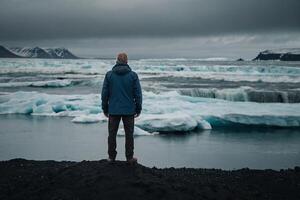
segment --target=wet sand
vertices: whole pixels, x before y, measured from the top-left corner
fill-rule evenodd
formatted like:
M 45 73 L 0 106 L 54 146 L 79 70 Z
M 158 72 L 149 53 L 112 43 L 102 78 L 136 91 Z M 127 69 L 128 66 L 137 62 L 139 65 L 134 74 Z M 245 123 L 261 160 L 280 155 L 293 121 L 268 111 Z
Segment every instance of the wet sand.
M 123 161 L 118 161 L 112 164 L 107 162 L 106 160 L 74 162 L 63 161 L 59 162 L 55 161 L 36 161 L 20 159 L 15 159 L 0 162 L 0 199 L 98 199 L 128 199 L 132 200 L 139 199 L 243 199 L 300 199 L 300 168 L 289 169 L 277 171 L 271 170 L 257 170 L 243 169 L 230 171 L 214 169 L 171 168 L 157 169 L 159 168 L 149 168 L 139 164 L 132 166 Z

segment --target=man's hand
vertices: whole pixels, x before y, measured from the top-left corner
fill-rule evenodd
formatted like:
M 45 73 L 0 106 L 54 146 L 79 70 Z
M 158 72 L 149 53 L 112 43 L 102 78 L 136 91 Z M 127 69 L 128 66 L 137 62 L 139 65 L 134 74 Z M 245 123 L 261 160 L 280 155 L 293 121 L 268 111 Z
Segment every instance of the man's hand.
M 109 114 L 108 113 L 104 113 L 104 115 L 108 118 L 109 118 Z
M 140 116 L 140 113 L 137 113 L 133 116 L 136 118 Z

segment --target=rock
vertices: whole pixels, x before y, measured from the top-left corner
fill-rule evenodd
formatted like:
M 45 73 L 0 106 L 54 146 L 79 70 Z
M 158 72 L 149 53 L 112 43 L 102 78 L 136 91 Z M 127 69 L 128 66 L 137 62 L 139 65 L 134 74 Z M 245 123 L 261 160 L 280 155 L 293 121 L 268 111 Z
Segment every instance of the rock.
M 257 57 L 252 60 L 271 60 L 288 61 L 300 61 L 300 48 L 290 48 L 292 49 L 288 49 L 270 50 L 266 50 L 262 52 L 259 53 Z
M 299 191 L 300 177 L 299 168 L 278 171 L 272 170 L 254 170 L 246 168 L 239 170 L 230 171 L 210 169 L 174 168 L 168 168 L 162 169 L 145 167 L 139 164 L 133 166 L 128 164 L 124 161 L 117 161 L 113 164 L 109 163 L 105 160 L 76 162 L 64 161 L 59 162 L 55 161 L 36 161 L 20 159 L 15 159 L 8 161 L 0 161 L 0 199 L 22 199 L 31 200 L 42 199 L 46 200 L 61 199 L 76 199 L 81 200 L 100 199 L 123 200 L 158 199 L 255 199 L 300 199 L 300 189 Z
M 284 54 L 281 58 L 282 61 L 300 61 L 300 54 L 296 54 L 288 53 L 286 54 Z

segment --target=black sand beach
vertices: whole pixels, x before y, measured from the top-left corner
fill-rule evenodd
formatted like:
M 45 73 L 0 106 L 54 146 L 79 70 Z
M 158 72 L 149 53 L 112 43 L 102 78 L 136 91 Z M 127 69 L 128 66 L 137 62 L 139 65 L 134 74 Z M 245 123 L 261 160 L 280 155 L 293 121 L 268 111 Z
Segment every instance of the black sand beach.
M 300 168 L 289 169 L 277 171 L 271 170 L 258 170 L 244 169 L 229 171 L 214 169 L 169 168 L 161 169 L 145 167 L 139 164 L 134 166 L 128 165 L 126 162 L 118 161 L 112 164 L 107 162 L 106 160 L 94 161 L 70 162 L 66 161 L 59 162 L 55 161 L 36 161 L 21 159 L 15 159 L 7 161 L 0 161 L 0 199 L 113 199 L 211 199 L 300 199 Z

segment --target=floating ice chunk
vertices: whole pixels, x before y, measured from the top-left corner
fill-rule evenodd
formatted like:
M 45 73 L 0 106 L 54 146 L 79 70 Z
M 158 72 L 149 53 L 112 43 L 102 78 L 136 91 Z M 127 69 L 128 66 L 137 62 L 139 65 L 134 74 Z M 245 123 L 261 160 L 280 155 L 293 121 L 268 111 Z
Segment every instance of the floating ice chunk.
M 63 112 L 61 111 L 66 111 L 67 109 L 66 104 L 65 106 L 64 102 L 57 102 L 56 104 L 52 106 L 53 111 L 56 113 Z
M 89 115 L 81 115 L 76 117 L 72 119 L 72 122 L 77 123 L 94 123 L 103 122 L 107 121 L 107 118 L 102 114 L 91 114 Z
M 189 131 L 193 130 L 197 127 L 198 123 L 196 119 L 189 115 L 184 113 L 173 113 L 171 114 L 161 114 L 155 115 L 153 114 L 144 116 L 136 122 L 137 125 L 145 130 L 152 132 L 174 131 Z
M 46 113 L 52 113 L 53 111 L 52 107 L 50 105 L 46 104 L 41 104 L 37 106 L 34 106 L 33 111 L 32 115 L 33 114 L 37 114 L 35 115 Z
M 149 136 L 154 135 L 159 133 L 156 132 L 150 133 L 136 126 L 134 128 L 134 135 L 137 136 Z M 117 135 L 121 136 L 125 136 L 125 132 L 123 127 L 121 128 L 120 128 L 117 134 Z

